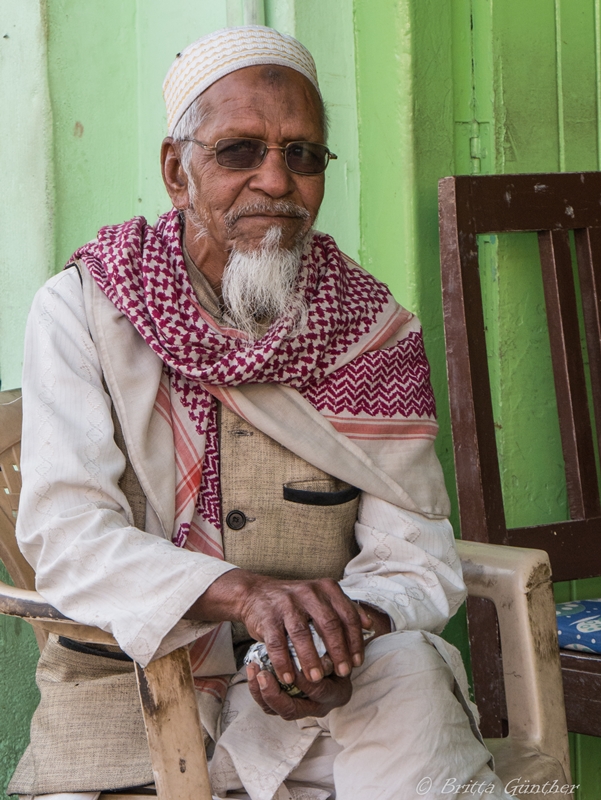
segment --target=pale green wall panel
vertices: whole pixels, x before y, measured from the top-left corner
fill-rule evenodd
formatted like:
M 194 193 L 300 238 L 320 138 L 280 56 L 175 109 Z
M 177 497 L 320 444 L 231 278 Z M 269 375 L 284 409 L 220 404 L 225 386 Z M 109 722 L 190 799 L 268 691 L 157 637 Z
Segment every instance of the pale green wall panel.
M 159 215 L 170 208 L 170 201 L 164 188 L 160 172 L 159 156 L 161 143 L 167 132 L 166 113 L 161 89 L 164 78 L 177 53 L 201 36 L 223 27 L 227 24 L 226 0 L 178 0 L 176 15 L 170 3 L 154 2 L 150 13 L 148 0 L 137 0 L 137 11 L 136 27 L 138 60 L 137 75 L 138 128 L 131 132 L 137 136 L 138 185 L 130 215 L 141 214 L 151 222 Z
M 361 174 L 361 255 L 364 266 L 388 284 L 399 301 L 421 317 L 441 426 L 436 448 L 445 472 L 453 506 L 452 521 L 458 532 L 448 404 L 442 318 L 438 242 L 437 179 L 454 172 L 454 70 L 452 29 L 459 26 L 453 18 L 454 6 L 450 0 L 388 0 L 376 4 L 362 0 L 355 0 L 355 30 Z M 444 635 L 461 649 L 469 666 L 464 614 L 462 610 L 448 625 Z M 469 51 L 462 64 L 469 77 L 471 60 Z M 470 113 L 471 94 L 470 90 L 465 95 L 466 115 Z M 469 136 L 465 142 L 469 153 Z
M 359 258 L 360 243 L 359 194 L 360 190 L 359 151 L 355 73 L 353 18 L 352 3 L 347 0 L 297 0 L 295 7 L 295 35 L 310 51 L 315 59 L 321 90 L 330 118 L 329 147 L 339 156 L 338 160 L 331 162 L 326 173 L 326 193 L 316 226 L 334 237 L 341 249 L 355 259 Z
M 42 5 L 34 0 L 16 3 L 11 0 L 0 0 L 0 96 L 3 102 L 0 117 L 0 253 L 0 285 L 3 293 L 0 307 L 0 378 L 2 390 L 21 386 L 22 345 L 26 317 L 34 292 L 52 272 L 54 257 L 52 222 L 54 204 L 53 185 L 51 112 L 46 71 L 46 50 L 45 23 Z
M 0 283 L 1 290 L 0 319 L 0 377 L 3 389 L 21 386 L 22 341 L 26 316 L 34 292 L 52 272 L 54 259 L 52 228 L 53 203 L 52 128 L 46 68 L 45 20 L 42 7 L 36 2 L 15 3 L 10 0 L 0 0 L 0 95 L 3 111 L 0 115 Z M 33 678 L 38 652 L 32 629 L 27 623 L 2 616 L 0 620 L 0 797 L 5 798 L 5 789 L 13 769 L 29 738 L 29 720 L 39 696 Z M 0 562 L 0 581 L 8 578 Z
M 137 65 L 135 29 L 136 7 L 134 0 L 108 0 L 102 3 L 83 3 L 79 0 L 51 0 L 48 4 L 48 73 L 54 124 L 54 155 L 56 198 L 55 230 L 57 257 L 55 269 L 60 270 L 73 251 L 94 236 L 100 226 L 120 222 L 132 215 L 137 186 Z
M 412 51 L 411 0 L 379 0 L 378 4 L 363 0 L 355 0 L 355 26 L 361 181 L 361 260 L 364 267 L 389 284 L 397 298 L 409 309 L 416 310 L 418 305 L 416 262 L 414 122 L 413 113 L 414 93 Z

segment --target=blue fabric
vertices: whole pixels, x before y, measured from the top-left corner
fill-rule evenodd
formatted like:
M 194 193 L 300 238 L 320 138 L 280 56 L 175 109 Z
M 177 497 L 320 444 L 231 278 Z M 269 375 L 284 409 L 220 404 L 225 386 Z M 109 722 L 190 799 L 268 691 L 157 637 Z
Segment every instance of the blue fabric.
M 556 604 L 559 645 L 561 649 L 574 650 L 588 652 L 601 653 L 601 599 L 587 599 Z

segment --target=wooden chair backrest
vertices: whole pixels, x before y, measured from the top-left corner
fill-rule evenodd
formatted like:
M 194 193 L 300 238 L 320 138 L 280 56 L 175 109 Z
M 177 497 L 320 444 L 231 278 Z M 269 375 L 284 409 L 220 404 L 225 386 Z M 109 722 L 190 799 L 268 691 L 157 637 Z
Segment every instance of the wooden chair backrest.
M 462 539 L 547 550 L 555 582 L 601 575 L 601 512 L 595 455 L 601 446 L 601 173 L 579 173 L 448 177 L 439 183 L 439 208 L 443 301 L 451 414 Z M 508 529 L 504 509 L 489 377 L 477 235 L 527 231 L 537 232 L 565 472 L 570 520 Z M 503 674 L 495 615 L 485 601 L 469 598 L 468 612 L 475 690 L 486 736 L 500 736 L 507 718 L 503 689 Z M 561 659 L 569 730 L 601 736 L 601 703 L 595 712 L 589 704 L 601 694 L 601 657 L 562 650 Z M 574 236 L 597 435 L 594 435 L 587 394 L 575 279 L 570 249 L 570 230 Z
M 20 464 L 20 449 L 22 418 L 22 411 L 20 391 L 0 391 L 0 557 L 13 581 L 18 588 L 34 590 L 35 586 L 34 572 L 18 548 L 15 537 L 15 529 L 21 483 Z
M 595 456 L 601 438 L 601 173 L 549 174 L 450 177 L 440 181 L 440 221 L 444 316 L 448 350 L 447 362 L 462 536 L 466 539 L 542 549 L 549 553 L 555 582 L 601 575 L 601 510 Z M 506 232 L 537 231 L 570 512 L 570 519 L 563 522 L 507 529 L 505 518 L 492 407 L 478 258 L 477 234 Z M 575 286 L 568 232 L 574 231 L 597 434 L 595 438 L 588 403 Z

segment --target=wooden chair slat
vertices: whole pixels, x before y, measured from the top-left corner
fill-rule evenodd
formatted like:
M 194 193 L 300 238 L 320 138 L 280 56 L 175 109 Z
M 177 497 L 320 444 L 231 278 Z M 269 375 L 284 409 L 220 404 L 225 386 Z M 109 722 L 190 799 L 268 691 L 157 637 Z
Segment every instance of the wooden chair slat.
M 136 663 L 136 673 L 151 756 L 158 800 L 172 800 L 176 798 L 198 798 L 202 800 L 210 800 L 212 796 L 204 744 L 196 699 L 188 648 L 183 647 L 150 663 L 144 670 Z
M 2 475 L 2 480 L 11 494 L 19 495 L 22 483 L 20 470 L 19 466 L 20 462 L 20 445 L 15 445 L 0 455 L 0 468 Z
M 566 479 L 571 518 L 582 519 L 601 514 L 596 472 L 591 466 L 595 462 L 594 449 L 583 362 L 573 270 L 567 231 L 551 230 L 539 232 L 539 244 L 556 394 L 566 474 Z
M 601 517 L 562 521 L 540 525 L 511 528 L 507 531 L 507 544 L 545 550 L 548 554 L 553 567 L 553 578 L 555 582 L 571 580 L 576 576 L 580 579 L 596 577 L 601 575 Z
M 575 241 L 587 346 L 592 393 L 593 406 L 597 432 L 597 447 L 601 453 L 601 228 L 592 228 L 575 230 Z
M 474 227 L 470 228 L 470 207 L 465 192 L 460 196 L 454 179 L 450 178 L 440 181 L 440 221 L 441 235 L 449 245 L 441 251 L 441 267 L 448 289 L 443 295 L 444 314 L 449 330 L 447 337 L 453 341 L 453 358 L 447 360 L 450 398 L 454 426 L 461 430 L 462 445 L 454 449 L 456 473 L 462 477 L 457 483 L 463 525 L 469 528 L 471 540 L 501 543 L 505 540 L 506 529 L 493 418 L 485 337 L 481 333 L 484 327 L 483 307 L 480 286 L 477 243 Z M 459 229 L 459 217 L 466 220 L 467 229 Z
M 515 232 L 550 230 L 573 230 L 601 226 L 601 206 L 598 201 L 601 190 L 601 172 L 565 173 L 561 175 L 561 184 L 556 179 L 556 174 L 531 174 L 476 176 L 487 180 L 478 182 L 471 176 L 457 176 L 453 178 L 457 200 L 458 221 L 460 230 L 473 230 L 475 234 L 486 233 Z

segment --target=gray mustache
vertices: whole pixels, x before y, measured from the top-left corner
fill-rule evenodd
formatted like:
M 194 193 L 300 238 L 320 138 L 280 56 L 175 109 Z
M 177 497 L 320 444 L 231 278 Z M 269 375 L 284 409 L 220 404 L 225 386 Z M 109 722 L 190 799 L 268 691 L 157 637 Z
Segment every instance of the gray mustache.
M 277 201 L 267 202 L 258 201 L 246 203 L 228 212 L 224 216 L 224 222 L 228 227 L 233 225 L 243 216 L 251 214 L 284 214 L 304 220 L 308 220 L 311 216 L 308 210 L 290 201 Z

